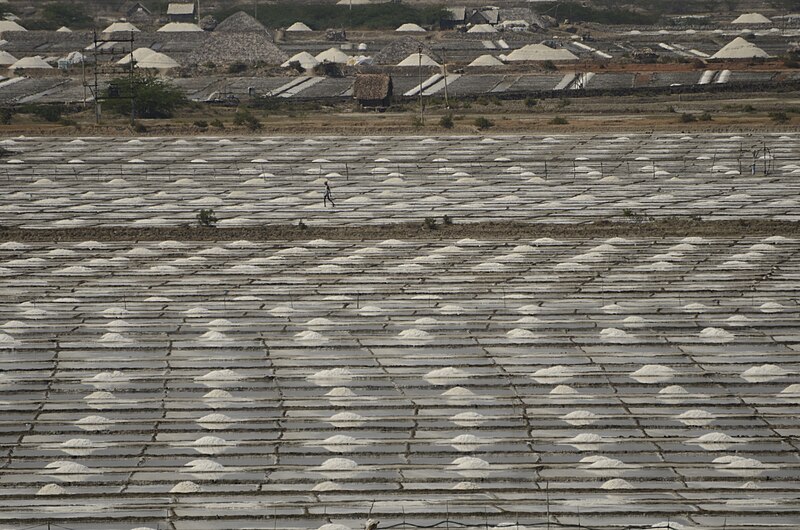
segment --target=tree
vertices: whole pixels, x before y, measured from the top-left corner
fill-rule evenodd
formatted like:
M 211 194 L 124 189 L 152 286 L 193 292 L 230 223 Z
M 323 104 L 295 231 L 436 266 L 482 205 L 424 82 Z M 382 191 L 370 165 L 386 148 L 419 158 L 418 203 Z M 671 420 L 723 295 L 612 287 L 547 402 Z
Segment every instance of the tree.
M 111 81 L 108 88 L 104 91 L 104 96 L 108 98 L 104 103 L 104 108 L 121 115 L 130 115 L 131 109 L 131 96 L 134 100 L 135 118 L 167 118 L 172 117 L 175 110 L 186 103 L 186 98 L 182 91 L 165 81 L 152 75 L 140 74 L 135 75 L 118 78 Z
M 28 29 L 53 30 L 61 26 L 66 26 L 72 28 L 79 28 L 83 29 L 92 27 L 93 23 L 92 17 L 87 14 L 84 7 L 81 2 L 55 2 L 43 6 L 37 18 L 29 20 L 25 25 Z

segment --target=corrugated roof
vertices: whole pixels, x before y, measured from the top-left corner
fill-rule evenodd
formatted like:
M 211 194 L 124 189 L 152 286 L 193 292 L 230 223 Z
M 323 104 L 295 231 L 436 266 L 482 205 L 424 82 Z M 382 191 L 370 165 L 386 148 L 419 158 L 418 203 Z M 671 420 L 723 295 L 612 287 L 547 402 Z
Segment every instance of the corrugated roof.
M 169 15 L 193 15 L 195 12 L 195 3 L 169 3 L 167 13 Z

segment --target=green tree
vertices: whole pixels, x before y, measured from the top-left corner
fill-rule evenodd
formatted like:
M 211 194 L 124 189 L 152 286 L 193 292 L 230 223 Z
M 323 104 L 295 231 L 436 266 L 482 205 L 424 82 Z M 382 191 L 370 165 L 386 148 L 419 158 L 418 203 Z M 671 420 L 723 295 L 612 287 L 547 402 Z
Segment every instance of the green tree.
M 34 29 L 53 30 L 65 25 L 71 28 L 85 29 L 93 26 L 93 18 L 86 12 L 82 2 L 69 2 L 64 1 L 58 2 L 50 3 L 42 7 L 38 17 L 29 21 L 24 25 L 29 29 Z
M 175 110 L 187 102 L 186 98 L 182 91 L 165 81 L 154 76 L 143 74 L 134 74 L 136 75 L 117 78 L 111 81 L 108 88 L 104 92 L 104 96 L 108 98 L 103 104 L 106 109 L 121 115 L 130 115 L 131 109 L 131 96 L 134 100 L 135 118 L 168 118 L 173 116 Z

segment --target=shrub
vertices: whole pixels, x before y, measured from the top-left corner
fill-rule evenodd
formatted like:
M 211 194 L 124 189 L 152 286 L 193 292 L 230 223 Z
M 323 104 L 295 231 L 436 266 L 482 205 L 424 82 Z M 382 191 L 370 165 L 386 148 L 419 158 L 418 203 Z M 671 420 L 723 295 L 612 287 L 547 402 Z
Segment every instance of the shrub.
M 453 117 L 452 114 L 445 114 L 440 118 L 439 123 L 440 126 L 446 129 L 452 129 L 454 125 Z
M 10 108 L 2 107 L 0 110 L 0 124 L 7 125 L 11 123 L 13 112 Z
M 247 70 L 249 66 L 243 62 L 239 61 L 235 61 L 228 66 L 227 71 L 230 74 L 236 74 L 241 73 Z
M 138 133 L 143 133 L 147 132 L 148 128 L 143 124 L 139 122 L 135 122 L 133 127 L 134 131 Z
M 484 117 L 479 117 L 474 120 L 474 124 L 479 130 L 483 130 L 488 129 L 494 126 L 494 122 Z
M 184 105 L 187 101 L 182 91 L 160 78 L 144 74 L 136 74 L 134 75 L 113 79 L 104 93 L 105 97 L 113 96 L 104 102 L 104 108 L 121 115 L 129 115 L 131 110 L 130 97 L 134 99 L 135 118 L 170 118 L 178 107 Z
M 697 118 L 692 114 L 688 113 L 682 113 L 680 117 L 680 121 L 683 123 L 688 123 L 695 122 Z
M 542 68 L 545 70 L 549 71 L 553 71 L 557 70 L 557 66 L 555 64 L 552 60 L 547 60 L 542 63 Z
M 769 115 L 773 122 L 780 124 L 784 124 L 789 122 L 790 118 L 787 112 L 783 111 L 778 111 L 774 112 L 771 112 Z
M 445 214 L 446 215 L 443 215 L 442 221 L 443 225 L 444 225 L 448 226 L 453 224 L 453 220 L 450 216 Z
M 300 230 L 306 230 L 308 227 L 306 223 L 301 219 L 298 223 L 297 226 Z
M 210 125 L 216 128 L 222 129 L 226 128 L 224 124 L 220 119 L 216 118 L 210 122 Z
M 426 217 L 423 222 L 423 225 L 426 229 L 431 230 L 435 230 L 436 228 L 436 221 L 434 218 L 430 217 Z
M 246 126 L 249 130 L 254 131 L 261 129 L 262 125 L 260 121 L 246 109 L 238 109 L 234 117 L 234 124 L 238 126 Z
M 200 226 L 205 227 L 214 227 L 218 219 L 216 217 L 212 209 L 201 209 L 196 217 L 198 222 Z
M 420 116 L 414 115 L 411 119 L 411 125 L 416 129 L 422 128 L 421 127 L 425 124 Z
M 712 116 L 709 112 L 705 112 L 699 116 L 699 120 L 705 122 L 712 121 Z
M 549 123 L 555 125 L 564 125 L 568 124 L 568 120 L 566 118 L 559 116 L 557 116 L 552 119 L 551 119 Z
M 563 108 L 568 106 L 572 103 L 571 102 L 569 99 L 565 98 L 560 98 L 557 106 L 560 108 Z
M 538 100 L 535 98 L 530 96 L 525 98 L 524 103 L 526 107 L 530 108 L 535 106 L 538 104 Z
M 197 120 L 193 122 L 193 125 L 201 129 L 207 129 L 209 125 L 205 120 Z

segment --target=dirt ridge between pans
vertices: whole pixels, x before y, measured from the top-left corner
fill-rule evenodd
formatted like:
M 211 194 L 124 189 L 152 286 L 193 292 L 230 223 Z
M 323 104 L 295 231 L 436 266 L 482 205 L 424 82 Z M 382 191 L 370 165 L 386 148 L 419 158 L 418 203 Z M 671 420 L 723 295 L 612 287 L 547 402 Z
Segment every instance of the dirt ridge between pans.
M 564 238 L 631 237 L 676 237 L 680 236 L 739 237 L 770 235 L 800 236 L 800 221 L 732 220 L 708 221 L 688 219 L 669 219 L 644 222 L 600 221 L 578 224 L 508 222 L 466 222 L 443 225 L 438 218 L 435 229 L 427 228 L 423 222 L 356 226 L 310 226 L 303 228 L 293 225 L 266 225 L 254 227 L 230 228 L 202 227 L 189 225 L 169 227 L 88 227 L 57 229 L 30 229 L 7 227 L 0 229 L 0 241 L 37 242 L 82 241 L 156 241 L 167 240 L 190 241 L 231 241 L 240 240 L 263 241 L 290 241 L 320 239 L 345 240 L 409 239 L 414 240 L 473 238 L 504 240 L 545 237 Z

